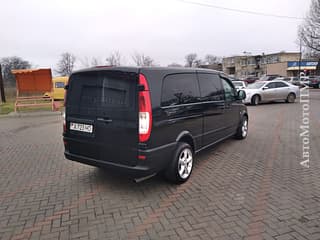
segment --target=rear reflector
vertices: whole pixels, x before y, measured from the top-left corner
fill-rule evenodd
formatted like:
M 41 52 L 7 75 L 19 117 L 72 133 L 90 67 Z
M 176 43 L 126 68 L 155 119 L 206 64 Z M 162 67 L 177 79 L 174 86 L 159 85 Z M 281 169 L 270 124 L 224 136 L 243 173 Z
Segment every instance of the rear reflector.
M 143 155 L 139 155 L 138 158 L 140 160 L 145 160 L 146 158 L 147 157 Z
M 152 111 L 150 95 L 149 88 L 147 81 L 147 80 L 144 75 L 140 74 L 139 75 L 139 84 L 144 86 L 144 90 L 139 92 L 139 141 L 142 142 L 146 142 L 150 137 L 152 125 Z

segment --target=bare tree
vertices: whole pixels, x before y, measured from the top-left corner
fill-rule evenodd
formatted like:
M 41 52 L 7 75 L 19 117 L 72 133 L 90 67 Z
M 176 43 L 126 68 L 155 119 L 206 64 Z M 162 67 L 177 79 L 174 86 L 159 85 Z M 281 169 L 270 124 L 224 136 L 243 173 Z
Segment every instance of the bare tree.
M 209 65 L 221 63 L 222 61 L 222 59 L 221 58 L 216 56 L 212 54 L 207 54 L 204 59 L 204 62 Z
M 61 57 L 57 65 L 57 69 L 55 69 L 55 73 L 56 72 L 62 76 L 70 76 L 73 70 L 75 65 L 76 57 L 72 54 L 68 52 L 66 52 L 61 54 Z
M 199 67 L 204 64 L 202 60 L 200 59 L 196 59 L 193 64 L 193 67 Z
M 121 57 L 122 59 L 120 52 L 118 51 L 114 51 L 116 52 L 112 52 L 106 59 L 106 60 L 108 64 L 108 65 L 115 66 L 120 66 L 121 64 Z
M 96 57 L 92 57 L 92 58 L 85 56 L 87 57 L 84 57 L 79 59 L 81 64 L 81 67 L 87 68 L 97 66 L 102 65 L 102 61 L 98 58 Z
M 299 26 L 298 35 L 299 38 L 302 42 L 308 53 L 309 52 L 313 54 L 311 55 L 315 55 L 317 56 L 320 52 L 320 0 L 311 0 L 311 3 L 309 11 L 303 23 Z M 320 59 L 319 57 L 317 69 L 317 74 L 320 74 Z
M 135 53 L 132 57 L 133 60 L 137 67 L 138 66 L 153 66 L 154 64 L 154 60 L 150 57 L 143 54 Z
M 197 59 L 197 54 L 195 53 L 191 53 L 185 56 L 186 63 L 186 67 L 193 67 Z
M 89 68 L 91 66 L 90 63 L 89 59 L 86 55 L 85 57 L 79 58 L 78 58 L 80 62 L 81 66 L 81 67 L 85 68 Z
M 14 86 L 15 84 L 15 79 L 11 71 L 11 70 L 16 69 L 26 69 L 31 68 L 31 63 L 28 61 L 22 59 L 22 58 L 15 56 L 11 56 L 13 57 L 5 57 L 0 60 L 0 63 L 2 67 L 3 77 L 5 83 L 9 85 Z
M 97 66 L 102 65 L 102 64 L 101 60 L 95 57 L 93 57 L 91 61 L 91 66 Z
M 184 67 L 180 64 L 176 63 L 172 63 L 167 66 L 169 67 Z
M 303 51 L 303 58 L 306 59 L 319 59 L 320 57 L 320 52 L 313 51 L 310 49 L 306 49 L 304 50 Z

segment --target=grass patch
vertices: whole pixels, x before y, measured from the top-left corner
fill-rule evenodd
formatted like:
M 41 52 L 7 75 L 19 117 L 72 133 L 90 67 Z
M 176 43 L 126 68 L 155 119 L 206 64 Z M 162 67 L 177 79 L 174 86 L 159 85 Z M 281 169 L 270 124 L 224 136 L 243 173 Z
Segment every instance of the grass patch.
M 19 107 L 17 110 L 17 112 L 21 112 L 23 113 L 28 112 L 47 111 L 52 111 L 52 109 L 50 105 L 46 106 L 41 106 L 23 107 Z M 10 114 L 8 113 L 13 112 L 14 112 L 14 110 L 15 100 L 10 100 L 5 103 L 0 103 L 0 115 Z M 55 103 L 56 109 L 54 110 L 61 111 L 64 109 L 63 102 L 59 101 L 61 102 Z M 42 102 L 41 100 L 40 103 Z M 48 103 L 47 101 L 46 103 Z
M 9 101 L 5 103 L 0 103 L 0 113 L 1 115 L 6 114 L 7 114 L 14 111 L 14 103 L 13 101 Z

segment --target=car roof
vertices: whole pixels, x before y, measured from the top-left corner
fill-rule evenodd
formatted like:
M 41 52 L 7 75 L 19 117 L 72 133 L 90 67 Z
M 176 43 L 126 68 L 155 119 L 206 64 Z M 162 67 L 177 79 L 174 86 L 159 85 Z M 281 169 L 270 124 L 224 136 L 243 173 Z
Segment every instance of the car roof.
M 122 66 L 94 66 L 96 67 L 87 68 L 83 69 L 73 72 L 74 73 L 88 72 L 105 70 L 114 71 L 118 71 L 137 72 L 143 72 L 144 70 L 148 71 L 152 71 L 175 72 L 182 72 L 186 73 L 190 72 L 211 73 L 215 73 L 224 75 L 224 73 L 222 72 L 210 69 L 198 68 L 178 67 L 142 67 Z
M 275 82 L 280 82 L 288 84 L 288 82 L 287 81 L 279 80 L 275 80 L 277 79 L 269 81 L 263 81 L 266 82 L 270 83 Z

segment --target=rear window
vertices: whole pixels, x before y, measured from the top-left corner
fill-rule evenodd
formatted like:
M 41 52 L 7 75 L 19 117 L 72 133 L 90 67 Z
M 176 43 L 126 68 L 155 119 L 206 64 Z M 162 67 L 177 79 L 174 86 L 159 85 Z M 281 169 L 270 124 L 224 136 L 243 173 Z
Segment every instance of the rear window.
M 67 99 L 67 105 L 77 105 L 81 108 L 100 108 L 118 110 L 132 108 L 135 103 L 135 90 L 136 84 L 135 77 L 131 74 L 120 72 L 101 71 L 99 72 L 92 72 L 78 73 L 71 76 L 70 85 L 68 92 Z
M 243 85 L 243 83 L 241 82 L 232 82 L 234 86 L 237 86 L 242 87 Z
M 170 75 L 164 78 L 163 82 L 162 95 L 162 106 L 171 106 L 175 105 L 193 103 L 197 102 L 200 97 L 199 87 L 197 79 L 196 74 L 189 73 L 191 74 L 178 74 Z
M 64 88 L 65 87 L 65 83 L 63 82 L 55 82 L 55 88 Z

